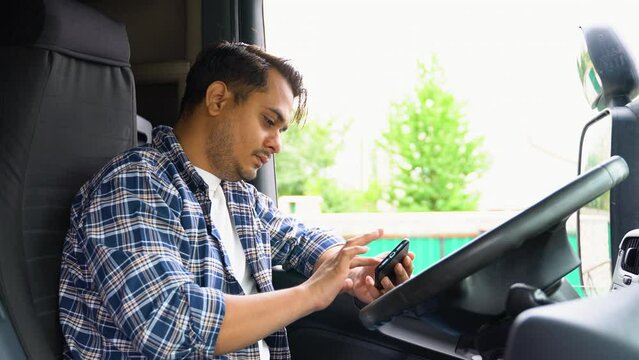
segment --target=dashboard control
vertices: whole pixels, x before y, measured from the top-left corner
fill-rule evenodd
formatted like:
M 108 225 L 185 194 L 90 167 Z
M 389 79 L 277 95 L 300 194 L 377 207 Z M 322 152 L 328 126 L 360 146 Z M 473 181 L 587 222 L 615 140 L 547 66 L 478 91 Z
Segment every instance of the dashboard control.
M 628 232 L 621 241 L 615 268 L 613 273 L 612 286 L 611 290 L 615 290 L 619 288 L 630 286 L 634 283 L 639 282 L 639 229 L 635 229 Z

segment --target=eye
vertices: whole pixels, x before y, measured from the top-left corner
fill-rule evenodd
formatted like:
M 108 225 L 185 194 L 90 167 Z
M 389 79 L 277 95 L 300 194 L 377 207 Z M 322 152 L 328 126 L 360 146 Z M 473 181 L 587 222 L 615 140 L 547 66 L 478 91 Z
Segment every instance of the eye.
M 275 125 L 275 121 L 271 118 L 267 116 L 264 116 L 264 120 L 268 127 L 274 127 Z

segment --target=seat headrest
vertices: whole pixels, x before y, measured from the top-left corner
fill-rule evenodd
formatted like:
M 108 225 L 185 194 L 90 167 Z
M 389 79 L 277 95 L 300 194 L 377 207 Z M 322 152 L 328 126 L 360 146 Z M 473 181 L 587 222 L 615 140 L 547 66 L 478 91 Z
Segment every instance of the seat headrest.
M 33 46 L 53 50 L 73 57 L 106 64 L 120 66 L 128 66 L 130 54 L 128 39 L 124 25 L 116 22 L 103 15 L 96 10 L 76 1 L 70 0 L 10 0 L 5 3 L 0 20 L 0 46 Z

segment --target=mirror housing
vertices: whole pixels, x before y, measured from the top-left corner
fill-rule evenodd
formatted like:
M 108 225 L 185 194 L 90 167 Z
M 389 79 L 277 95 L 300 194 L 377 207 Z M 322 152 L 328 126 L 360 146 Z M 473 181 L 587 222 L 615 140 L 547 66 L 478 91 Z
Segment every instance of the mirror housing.
M 591 108 L 601 111 L 605 108 L 625 105 L 639 93 L 639 80 L 634 61 L 632 57 L 614 30 L 610 27 L 601 25 L 595 26 L 581 26 L 584 42 L 577 61 L 579 75 L 584 89 L 585 94 Z

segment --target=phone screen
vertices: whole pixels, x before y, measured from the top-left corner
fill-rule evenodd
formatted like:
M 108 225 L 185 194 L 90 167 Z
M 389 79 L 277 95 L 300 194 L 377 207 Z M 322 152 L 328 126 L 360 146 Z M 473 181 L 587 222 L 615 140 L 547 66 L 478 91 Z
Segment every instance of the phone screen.
M 409 240 L 405 238 L 389 253 L 375 269 L 375 285 L 377 289 L 382 289 L 381 281 L 386 275 L 395 285 L 395 275 L 394 268 L 397 263 L 403 260 L 408 253 L 409 244 Z

